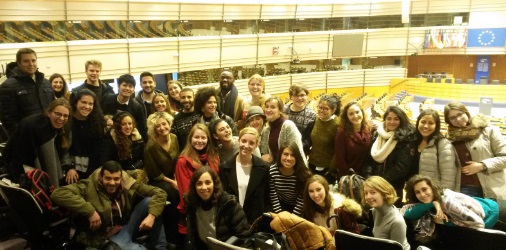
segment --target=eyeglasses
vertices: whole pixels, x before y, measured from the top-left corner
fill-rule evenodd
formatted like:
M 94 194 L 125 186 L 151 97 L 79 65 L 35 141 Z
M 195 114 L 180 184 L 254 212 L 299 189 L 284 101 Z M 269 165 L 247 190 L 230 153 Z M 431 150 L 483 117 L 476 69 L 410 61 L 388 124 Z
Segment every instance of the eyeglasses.
M 319 106 L 316 108 L 319 110 L 325 111 L 329 111 L 331 109 L 327 107 L 323 107 Z
M 465 115 L 465 113 L 461 112 L 455 115 L 456 116 L 449 117 L 450 121 L 453 122 L 457 121 L 457 119 L 459 119 Z
M 305 94 L 298 94 L 300 95 L 295 95 L 295 97 L 301 98 L 305 98 L 308 96 Z
M 62 116 L 64 120 L 70 119 L 69 118 L 69 114 L 63 114 L 60 112 L 53 112 L 57 119 L 60 119 Z

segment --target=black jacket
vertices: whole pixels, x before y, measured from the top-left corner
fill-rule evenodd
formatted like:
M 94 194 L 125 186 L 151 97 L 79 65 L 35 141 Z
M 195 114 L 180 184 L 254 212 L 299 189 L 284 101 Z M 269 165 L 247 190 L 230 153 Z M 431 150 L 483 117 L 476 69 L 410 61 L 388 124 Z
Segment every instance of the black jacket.
M 250 177 L 244 202 L 243 209 L 250 224 L 253 224 L 254 221 L 264 213 L 268 211 L 270 199 L 269 198 L 269 184 L 268 180 L 269 176 L 269 165 L 260 158 L 252 154 L 253 160 Z M 238 200 L 238 184 L 236 172 L 236 160 L 237 154 L 221 164 L 219 174 L 223 189 L 228 193 L 234 195 Z
M 131 138 L 131 158 L 127 159 L 120 160 L 115 140 L 113 138 L 112 131 L 106 135 L 100 148 L 100 163 L 102 164 L 108 161 L 113 160 L 119 162 L 124 170 L 131 170 L 139 168 L 143 168 L 144 150 L 144 142 L 142 138 L 138 138 L 138 133 L 134 129 L 134 134 L 137 133 L 137 136 L 134 135 L 134 138 Z
M 97 98 L 96 102 L 100 104 L 102 99 L 105 95 L 111 94 L 115 94 L 113 88 L 108 84 L 100 81 L 100 91 L 101 95 L 99 96 L 97 95 Z M 69 99 L 73 101 L 74 96 L 74 92 L 75 93 L 80 90 L 84 89 L 88 89 L 97 94 L 98 87 L 97 87 L 87 84 L 86 79 L 85 82 L 78 86 L 72 89 L 71 94 Z
M 101 106 L 104 114 L 115 115 L 119 111 L 126 111 L 130 113 L 135 119 L 136 127 L 141 135 L 143 140 L 147 141 L 148 138 L 147 133 L 147 121 L 144 106 L 135 99 L 130 99 L 127 105 L 122 104 L 118 103 L 117 99 L 118 95 L 117 94 L 111 95 L 112 94 L 103 96 Z
M 142 96 L 143 90 L 142 90 L 138 92 L 134 99 L 136 100 L 145 107 L 145 109 L 146 117 L 147 117 L 153 113 L 153 104 L 150 102 L 148 102 L 142 98 Z M 155 93 L 159 94 L 163 94 L 163 92 L 155 89 L 154 92 Z M 168 106 L 169 104 L 170 103 L 165 104 Z M 150 101 L 152 100 L 147 100 Z
M 29 76 L 22 73 L 18 67 L 14 68 L 12 73 L 13 75 L 0 85 L 0 120 L 5 128 L 9 136 L 13 134 L 20 121 L 24 118 L 31 115 L 43 113 L 48 106 L 55 98 L 50 82 L 44 78 L 44 74 L 38 71 L 35 74 L 35 81 Z
M 251 234 L 250 229 L 250 225 L 247 220 L 243 210 L 238 202 L 233 195 L 223 192 L 217 203 L 215 227 L 216 229 L 216 239 L 224 242 L 232 236 L 235 236 L 241 239 L 245 239 Z M 199 238 L 196 217 L 196 207 L 187 208 L 188 234 L 189 248 L 192 249 L 203 250 L 208 249 L 205 243 Z

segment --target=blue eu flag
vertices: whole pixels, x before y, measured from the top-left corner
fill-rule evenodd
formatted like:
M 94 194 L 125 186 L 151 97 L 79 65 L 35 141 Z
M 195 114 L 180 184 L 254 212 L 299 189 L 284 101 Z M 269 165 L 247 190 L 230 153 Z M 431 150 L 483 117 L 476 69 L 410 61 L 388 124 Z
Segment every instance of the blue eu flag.
M 486 29 L 468 29 L 468 38 L 467 47 L 504 47 L 506 40 L 506 28 L 490 28 Z

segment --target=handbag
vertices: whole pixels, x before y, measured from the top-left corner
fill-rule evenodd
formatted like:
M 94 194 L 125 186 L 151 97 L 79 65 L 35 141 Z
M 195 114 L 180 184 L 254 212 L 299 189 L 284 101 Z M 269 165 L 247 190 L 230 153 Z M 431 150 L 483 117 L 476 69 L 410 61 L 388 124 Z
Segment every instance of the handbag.
M 282 233 L 273 233 L 257 232 L 252 236 L 253 249 L 258 250 L 290 250 L 290 248 L 288 244 L 286 239 L 286 235 Z

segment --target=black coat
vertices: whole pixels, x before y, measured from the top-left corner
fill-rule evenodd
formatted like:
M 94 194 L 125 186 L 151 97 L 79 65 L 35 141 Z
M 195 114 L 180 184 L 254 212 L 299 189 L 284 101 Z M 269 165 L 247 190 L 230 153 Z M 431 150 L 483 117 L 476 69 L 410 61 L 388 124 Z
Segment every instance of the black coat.
M 125 111 L 130 113 L 135 119 L 136 127 L 144 140 L 147 141 L 148 138 L 147 133 L 147 126 L 146 111 L 144 105 L 143 105 L 133 98 L 129 100 L 128 105 L 118 103 L 117 98 L 117 94 L 113 95 L 107 95 L 103 96 L 101 106 L 104 114 L 115 115 L 119 111 Z
M 235 236 L 241 239 L 245 239 L 250 236 L 251 232 L 250 229 L 250 225 L 247 220 L 244 211 L 234 196 L 229 194 L 224 191 L 215 205 L 216 207 L 217 205 L 215 226 L 216 230 L 216 239 L 224 242 L 228 240 L 231 236 Z M 199 238 L 196 217 L 196 207 L 187 208 L 187 219 L 188 225 L 187 229 L 188 233 L 189 247 L 191 249 L 203 250 L 207 249 L 206 244 Z
M 22 73 L 18 68 L 13 69 L 13 75 L 0 85 L 0 119 L 9 136 L 13 134 L 20 121 L 24 118 L 31 115 L 44 113 L 45 110 L 55 98 L 50 82 L 44 78 L 44 74 L 38 71 L 35 74 L 35 81 L 28 75 Z
M 268 211 L 270 201 L 269 196 L 269 184 L 268 180 L 269 176 L 269 165 L 260 158 L 252 154 L 253 160 L 252 168 L 243 207 L 245 213 L 249 223 L 252 224 L 254 220 L 261 216 L 263 213 Z M 237 154 L 221 164 L 219 174 L 223 189 L 228 193 L 233 195 L 238 199 L 238 185 L 236 171 L 236 160 Z
M 107 161 L 113 160 L 119 162 L 124 170 L 131 170 L 134 168 L 143 168 L 144 150 L 144 141 L 140 138 L 136 138 L 132 140 L 131 149 L 131 158 L 127 159 L 120 160 L 117 147 L 113 138 L 110 134 L 114 132 L 112 131 L 106 135 L 100 148 L 101 150 L 100 156 L 100 160 L 101 164 Z

